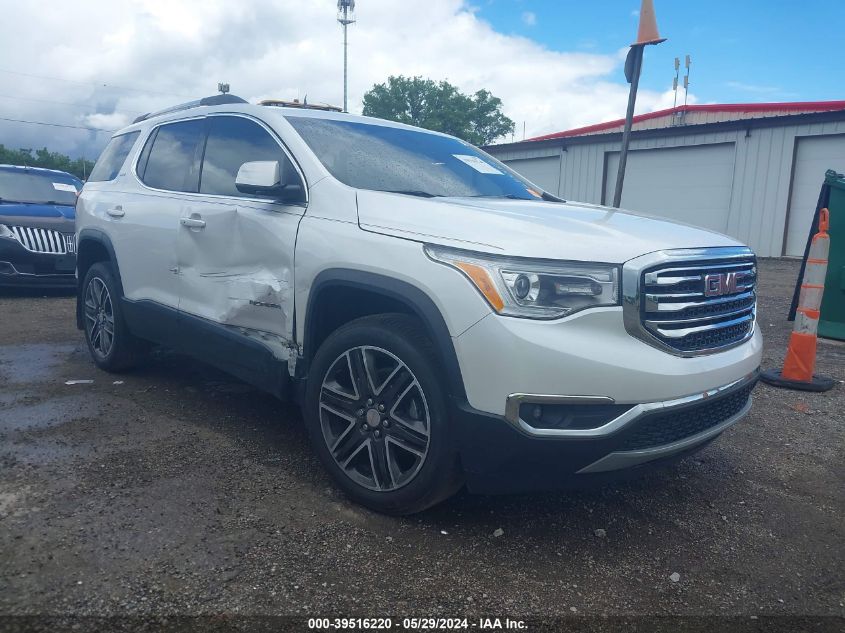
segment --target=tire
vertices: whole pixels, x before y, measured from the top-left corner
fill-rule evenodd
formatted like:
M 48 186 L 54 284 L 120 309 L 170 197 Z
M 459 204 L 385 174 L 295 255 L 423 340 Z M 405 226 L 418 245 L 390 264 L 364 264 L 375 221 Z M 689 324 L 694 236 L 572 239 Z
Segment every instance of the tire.
M 463 483 L 448 413 L 446 392 L 433 346 L 416 319 L 400 314 L 385 314 L 361 318 L 344 325 L 329 336 L 316 353 L 310 368 L 304 403 L 304 412 L 310 438 L 321 461 L 339 487 L 354 501 L 381 513 L 403 515 L 419 512 L 436 504 L 455 493 Z
M 140 358 L 143 347 L 143 343 L 131 334 L 124 320 L 116 276 L 111 265 L 107 262 L 97 262 L 89 268 L 82 285 L 83 327 L 88 348 L 92 358 L 98 367 L 109 372 L 122 372 L 135 366 Z

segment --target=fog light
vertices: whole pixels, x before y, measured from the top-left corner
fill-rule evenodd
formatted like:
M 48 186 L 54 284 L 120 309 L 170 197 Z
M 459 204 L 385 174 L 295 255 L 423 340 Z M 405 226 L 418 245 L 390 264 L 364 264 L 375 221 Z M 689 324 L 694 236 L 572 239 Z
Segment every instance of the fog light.
M 633 405 L 603 404 L 548 404 L 524 403 L 520 406 L 519 413 L 520 418 L 534 429 L 587 430 L 601 427 L 631 409 Z

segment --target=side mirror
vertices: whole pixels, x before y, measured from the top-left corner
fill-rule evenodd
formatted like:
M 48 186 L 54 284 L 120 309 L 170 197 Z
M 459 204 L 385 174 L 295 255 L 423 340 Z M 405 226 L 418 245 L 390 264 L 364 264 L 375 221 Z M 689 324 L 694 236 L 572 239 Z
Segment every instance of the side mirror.
M 279 161 L 255 161 L 242 164 L 238 171 L 235 182 L 237 190 L 247 194 L 262 195 L 276 195 L 282 192 L 281 173 Z
M 235 183 L 238 191 L 248 194 L 273 197 L 283 202 L 296 203 L 305 202 L 304 193 L 300 179 L 294 168 L 286 160 L 284 166 L 277 161 L 254 161 L 245 163 L 239 168 Z

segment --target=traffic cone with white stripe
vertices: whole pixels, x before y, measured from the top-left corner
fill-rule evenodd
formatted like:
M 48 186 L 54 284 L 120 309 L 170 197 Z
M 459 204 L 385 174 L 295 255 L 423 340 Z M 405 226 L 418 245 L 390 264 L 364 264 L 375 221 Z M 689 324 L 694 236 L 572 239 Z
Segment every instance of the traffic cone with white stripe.
M 769 370 L 762 373 L 761 378 L 764 382 L 776 386 L 801 390 L 821 392 L 831 389 L 836 382 L 831 378 L 813 374 L 816 358 L 818 321 L 820 317 L 820 307 L 824 291 L 824 284 L 827 270 L 830 240 L 827 232 L 829 225 L 829 212 L 826 208 L 820 210 L 819 221 L 819 230 L 813 237 L 802 282 L 794 325 L 782 370 Z

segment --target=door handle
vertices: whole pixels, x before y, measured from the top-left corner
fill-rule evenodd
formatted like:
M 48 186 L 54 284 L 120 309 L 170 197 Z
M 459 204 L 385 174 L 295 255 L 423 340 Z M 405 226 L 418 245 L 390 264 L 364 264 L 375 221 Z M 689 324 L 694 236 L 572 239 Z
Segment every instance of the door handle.
M 112 208 L 111 208 L 106 211 L 107 215 L 115 218 L 119 218 L 124 217 L 125 213 L 121 205 L 118 205 Z
M 205 228 L 206 224 L 204 220 L 194 217 L 188 217 L 186 218 L 181 218 L 180 221 L 181 225 L 189 228 L 193 228 L 200 229 Z

